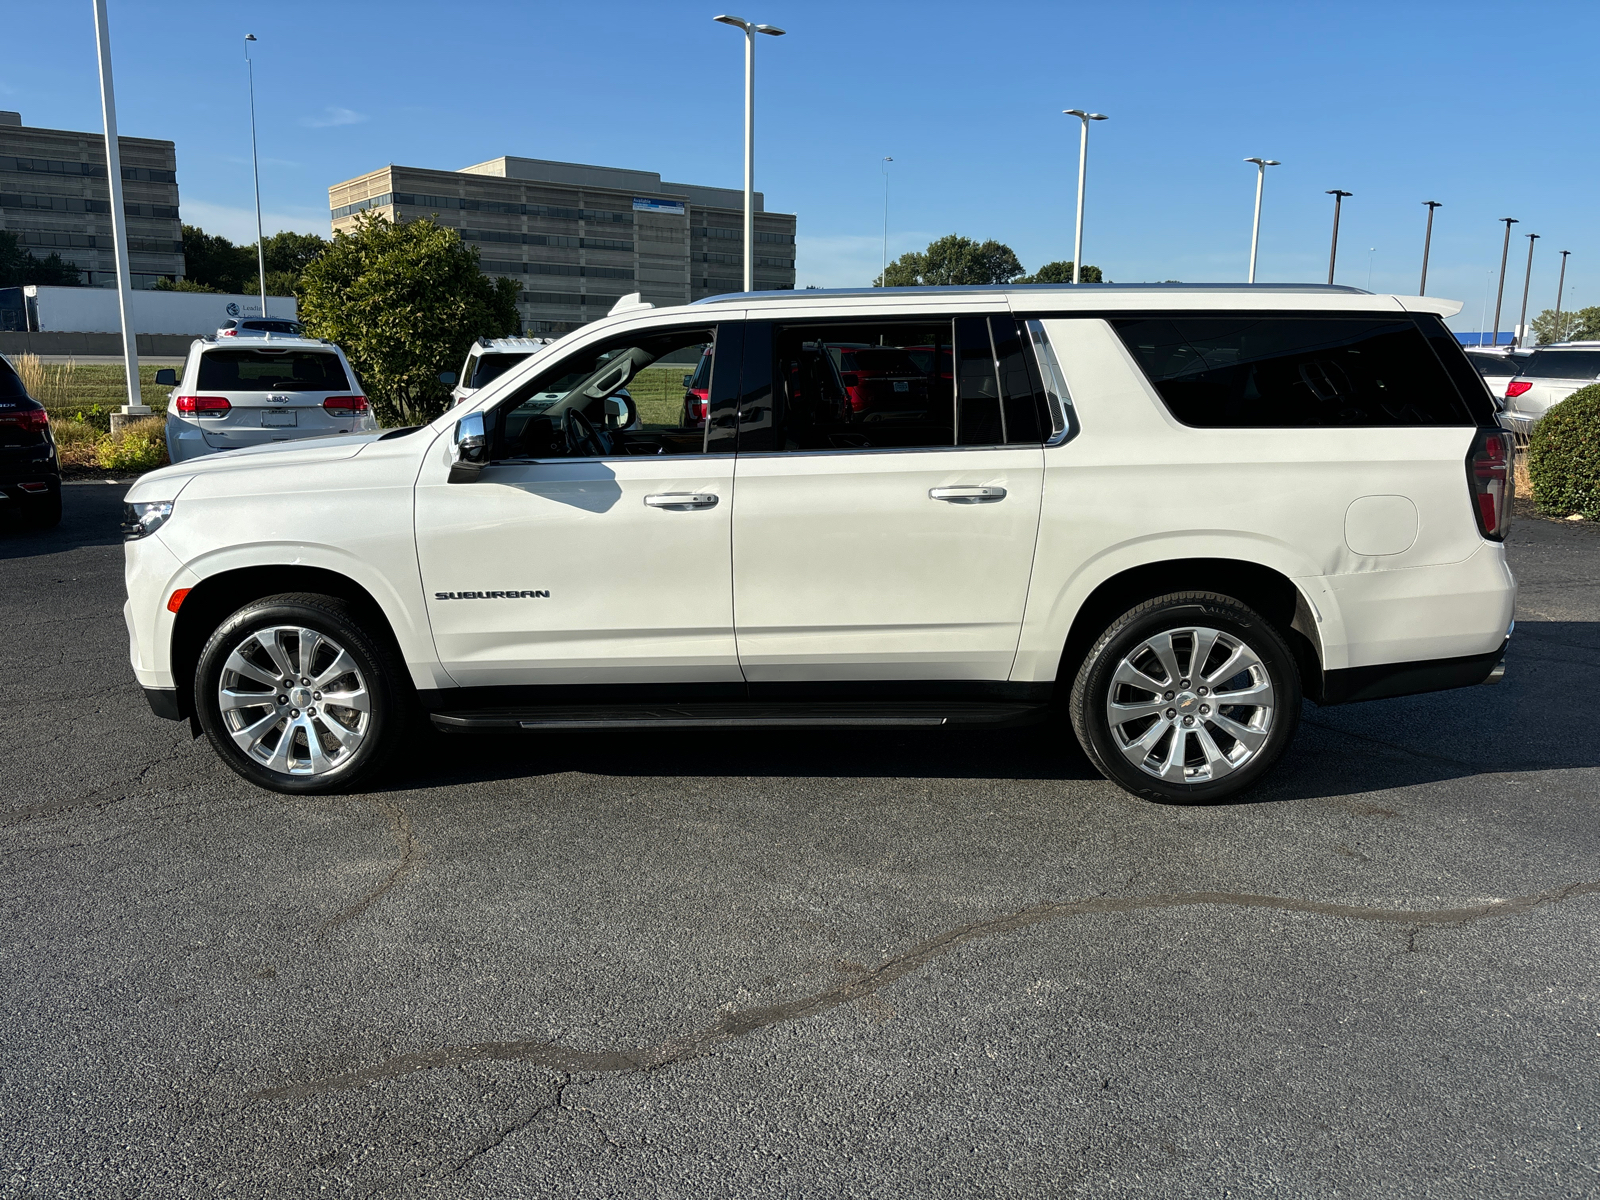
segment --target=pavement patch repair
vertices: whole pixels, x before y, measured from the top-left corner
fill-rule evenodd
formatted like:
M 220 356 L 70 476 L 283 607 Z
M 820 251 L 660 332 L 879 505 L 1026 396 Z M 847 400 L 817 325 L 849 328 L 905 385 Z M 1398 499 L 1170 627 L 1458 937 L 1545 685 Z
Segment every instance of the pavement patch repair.
M 1190 809 L 1138 801 L 1096 776 L 1061 727 L 993 733 L 795 731 L 430 737 L 408 748 L 413 760 L 373 791 L 323 800 L 255 791 L 180 726 L 151 716 L 125 662 L 118 485 L 68 484 L 61 528 L 0 536 L 0 1197 L 593 1196 L 1600 1197 L 1600 529 L 1519 518 L 1508 547 L 1522 592 L 1502 685 L 1331 709 L 1312 708 L 1279 772 L 1239 802 Z

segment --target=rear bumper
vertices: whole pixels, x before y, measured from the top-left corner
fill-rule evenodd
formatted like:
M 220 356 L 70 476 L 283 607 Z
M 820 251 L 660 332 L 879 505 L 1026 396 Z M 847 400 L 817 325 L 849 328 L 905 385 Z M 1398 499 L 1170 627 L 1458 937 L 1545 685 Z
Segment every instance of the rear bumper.
M 1499 649 L 1483 654 L 1453 658 L 1364 666 L 1324 672 L 1319 702 L 1322 706 L 1410 695 L 1499 682 L 1504 672 L 1507 640 Z

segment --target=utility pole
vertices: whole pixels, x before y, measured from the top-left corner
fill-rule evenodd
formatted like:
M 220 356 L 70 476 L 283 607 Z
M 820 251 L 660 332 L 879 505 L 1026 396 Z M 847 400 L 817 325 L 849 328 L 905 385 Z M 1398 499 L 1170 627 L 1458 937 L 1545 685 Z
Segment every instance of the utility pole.
M 1526 334 L 1527 307 L 1535 240 L 1542 236 L 1535 233 L 1526 235 L 1529 240 L 1529 246 L 1521 311 L 1514 343 L 1519 348 L 1523 345 Z
M 1082 263 L 1082 243 L 1084 216 L 1087 143 L 1089 121 L 1102 121 L 1108 119 L 1107 115 L 1077 109 L 1063 110 L 1064 115 L 1076 116 L 1081 120 L 1079 164 L 1072 281 L 1075 286 L 1080 282 Z
M 1422 261 L 1421 280 L 1419 284 L 1419 295 L 1426 295 L 1426 284 L 1431 243 L 1431 235 L 1434 218 L 1434 210 L 1442 205 L 1441 202 L 1431 201 L 1422 202 L 1428 207 L 1428 212 L 1425 239 L 1424 252 Z
M 1328 285 L 1334 284 L 1340 216 L 1342 199 L 1353 195 L 1353 193 L 1337 189 L 1329 189 L 1325 194 L 1335 195 L 1335 205 L 1328 277 Z
M 744 265 L 743 286 L 746 293 L 754 290 L 754 245 L 755 241 L 753 211 L 754 108 L 754 75 L 755 33 L 782 37 L 786 31 L 775 26 L 752 23 L 733 15 L 718 15 L 713 20 L 740 29 L 745 35 L 744 174 Z
M 1266 167 L 1281 164 L 1278 160 L 1273 160 L 1256 157 L 1248 157 L 1244 161 L 1256 164 L 1258 168 L 1258 179 L 1255 197 L 1251 250 L 1248 277 L 1248 282 L 1254 284 L 1256 277 L 1256 271 L 1264 177 Z
M 127 232 L 123 193 L 106 0 L 93 0 L 106 149 L 110 206 L 116 262 L 120 319 L 124 345 L 123 353 L 129 401 L 111 418 L 114 429 L 134 419 L 151 415 L 151 409 L 143 404 L 139 377 L 136 335 L 131 313 L 131 280 Z
M 247 65 L 251 122 L 252 153 L 256 214 L 258 229 L 258 264 L 262 318 L 268 317 L 267 306 L 264 261 L 264 242 L 259 185 L 259 170 L 256 137 L 256 126 L 253 87 L 253 64 L 250 57 L 250 44 L 258 39 L 252 33 L 245 36 L 245 57 Z
M 1511 218 L 1500 218 L 1506 226 L 1499 276 L 1499 283 L 1496 298 L 1495 311 L 1491 345 L 1498 346 L 1498 332 L 1503 300 L 1503 291 L 1509 247 L 1509 240 L 1512 224 L 1519 223 L 1519 219 Z
M 887 270 L 887 244 L 889 217 L 889 177 L 888 164 L 894 161 L 891 156 L 884 156 L 881 163 L 884 185 L 884 218 L 883 231 L 882 274 L 880 278 L 880 286 L 887 286 L 886 274 Z
M 1561 257 L 1560 277 L 1558 283 L 1558 290 L 1555 309 L 1555 324 L 1554 335 L 1557 342 L 1564 341 L 1561 324 L 1561 313 L 1564 285 L 1564 277 L 1567 259 L 1571 252 L 1567 250 L 1560 251 Z

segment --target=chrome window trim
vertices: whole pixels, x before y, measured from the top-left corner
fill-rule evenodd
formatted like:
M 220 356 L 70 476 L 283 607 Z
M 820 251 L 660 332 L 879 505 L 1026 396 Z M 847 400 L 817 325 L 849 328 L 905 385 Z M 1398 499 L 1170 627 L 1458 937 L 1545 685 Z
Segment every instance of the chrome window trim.
M 1041 381 L 1046 390 L 1049 415 L 1054 433 L 1044 443 L 1046 448 L 1060 446 L 1076 437 L 1080 429 L 1070 391 L 1041 319 L 1030 318 L 1025 321 Z
M 827 450 L 803 450 L 742 452 L 736 456 L 743 459 L 772 458 L 791 459 L 804 456 L 829 457 L 849 455 L 864 455 L 926 453 L 944 453 L 1001 450 L 1037 450 L 1043 448 L 1039 442 L 978 445 L 935 445 L 919 447 L 876 447 L 846 448 Z
M 584 457 L 534 458 L 511 458 L 491 461 L 484 466 L 514 466 L 549 465 L 580 463 L 599 463 L 619 461 L 666 461 L 723 460 L 732 459 L 736 455 L 732 451 L 725 453 L 668 454 L 656 455 L 615 455 Z

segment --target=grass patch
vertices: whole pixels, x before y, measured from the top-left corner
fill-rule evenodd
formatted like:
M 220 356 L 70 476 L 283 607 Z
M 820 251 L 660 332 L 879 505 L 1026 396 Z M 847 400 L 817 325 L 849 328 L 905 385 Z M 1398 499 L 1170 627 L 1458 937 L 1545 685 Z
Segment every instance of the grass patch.
M 639 411 L 641 421 L 648 428 L 681 428 L 684 395 L 683 378 L 691 369 L 680 365 L 672 367 L 649 367 L 640 371 L 629 381 L 627 389 Z
M 109 416 L 127 402 L 126 373 L 120 364 L 39 363 L 34 355 L 18 355 L 16 365 L 31 395 L 45 405 L 55 425 L 70 421 L 86 424 L 103 433 L 109 432 Z M 164 418 L 171 388 L 154 384 L 158 366 L 141 364 L 139 371 L 143 402 L 152 408 L 154 414 Z

